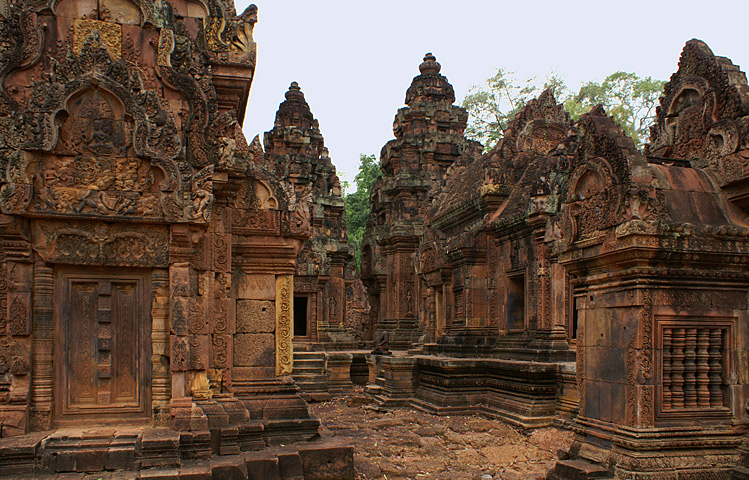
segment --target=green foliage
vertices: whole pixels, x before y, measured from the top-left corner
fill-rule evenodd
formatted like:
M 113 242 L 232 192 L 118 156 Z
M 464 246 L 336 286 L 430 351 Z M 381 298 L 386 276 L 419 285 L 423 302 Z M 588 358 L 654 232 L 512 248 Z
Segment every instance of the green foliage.
M 538 88 L 534 83 L 534 79 L 518 80 L 513 72 L 498 68 L 495 75 L 488 79 L 484 85 L 471 87 L 462 104 L 469 114 L 469 120 L 466 130 L 466 136 L 484 144 L 486 150 L 492 149 L 503 136 L 509 122 L 528 100 L 532 99 L 536 94 Z
M 356 257 L 357 265 L 360 269 L 361 259 L 361 245 L 366 227 L 367 218 L 370 211 L 370 198 L 371 190 L 374 184 L 382 175 L 380 168 L 379 163 L 374 155 L 370 155 L 360 154 L 360 163 L 359 170 L 355 177 L 354 182 L 357 187 L 357 191 L 345 195 L 344 200 L 346 208 L 346 216 L 348 232 L 349 244 L 352 248 Z
M 602 83 L 588 82 L 582 85 L 578 93 L 571 102 L 565 102 L 566 107 L 568 103 L 577 105 L 569 110 L 574 119 L 597 104 L 602 104 L 608 115 L 612 116 L 628 135 L 641 147 L 649 135 L 649 128 L 654 122 L 657 103 L 666 82 L 647 77 L 643 78 L 631 72 L 618 71 L 608 76 Z
M 515 74 L 500 68 L 495 75 L 487 80 L 484 85 L 471 87 L 463 102 L 463 107 L 468 110 L 469 120 L 466 130 L 466 136 L 483 143 L 486 150 L 491 150 L 503 136 L 509 122 L 528 101 L 536 97 L 546 88 L 550 88 L 558 101 L 562 102 L 574 121 L 600 102 L 608 112 L 640 147 L 647 137 L 649 126 L 653 123 L 657 102 L 665 82 L 654 80 L 650 77 L 642 78 L 633 73 L 620 71 L 609 75 L 602 83 L 590 82 L 583 84 L 578 93 L 573 95 L 562 78 L 551 72 L 541 86 L 535 77 L 523 80 L 516 78 Z

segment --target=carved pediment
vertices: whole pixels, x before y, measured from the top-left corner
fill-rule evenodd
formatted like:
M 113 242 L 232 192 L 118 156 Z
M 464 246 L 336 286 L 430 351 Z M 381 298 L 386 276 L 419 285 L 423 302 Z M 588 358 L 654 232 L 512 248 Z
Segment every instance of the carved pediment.
M 572 174 L 569 181 L 569 188 L 567 198 L 567 211 L 570 231 L 565 232 L 569 237 L 575 239 L 592 235 L 616 224 L 621 195 L 611 165 L 604 158 L 593 158 L 578 167 Z

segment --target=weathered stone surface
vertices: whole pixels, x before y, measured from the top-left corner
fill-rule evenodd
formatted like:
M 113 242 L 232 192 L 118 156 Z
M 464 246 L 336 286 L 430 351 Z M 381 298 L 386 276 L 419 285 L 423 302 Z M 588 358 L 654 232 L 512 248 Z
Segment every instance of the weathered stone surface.
M 279 461 L 278 457 L 268 452 L 252 452 L 243 456 L 246 462 L 249 480 L 281 480 L 279 466 Z
M 273 361 L 275 357 L 275 339 L 273 334 L 238 334 L 234 336 L 234 365 L 239 366 L 261 366 Z
M 304 473 L 304 478 L 310 480 L 354 480 L 356 473 L 353 464 L 353 447 L 341 444 L 335 444 L 333 441 L 328 443 L 312 443 L 308 445 L 299 446 L 298 449 Z
M 275 329 L 275 303 L 271 301 L 251 300 L 237 300 L 236 315 L 236 325 L 237 333 L 273 333 Z
M 264 300 L 275 301 L 275 275 L 244 275 L 238 283 L 238 289 L 237 298 L 242 299 Z

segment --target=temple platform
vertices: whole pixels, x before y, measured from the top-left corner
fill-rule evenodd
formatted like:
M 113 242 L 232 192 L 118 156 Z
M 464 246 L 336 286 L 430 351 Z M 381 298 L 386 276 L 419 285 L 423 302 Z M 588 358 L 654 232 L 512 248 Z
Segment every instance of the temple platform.
M 139 479 L 164 480 L 257 480 L 353 480 L 355 476 L 353 460 L 353 447 L 331 438 L 323 438 L 317 441 L 261 448 L 256 444 L 248 444 L 252 449 L 221 450 L 221 445 L 214 441 L 210 431 L 181 432 L 165 428 L 74 428 L 43 432 L 0 439 L 0 479 L 52 479 L 81 480 L 89 478 L 119 480 Z

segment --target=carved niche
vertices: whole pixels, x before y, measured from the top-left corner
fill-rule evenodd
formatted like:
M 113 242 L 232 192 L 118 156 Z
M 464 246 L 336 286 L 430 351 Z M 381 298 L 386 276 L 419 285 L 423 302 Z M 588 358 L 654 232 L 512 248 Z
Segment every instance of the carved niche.
M 570 237 L 576 239 L 592 235 L 597 231 L 601 231 L 615 224 L 620 201 L 620 196 L 611 165 L 604 158 L 594 158 L 589 160 L 575 170 L 572 175 L 569 183 L 570 187 L 567 200 L 569 204 L 569 219 Z

